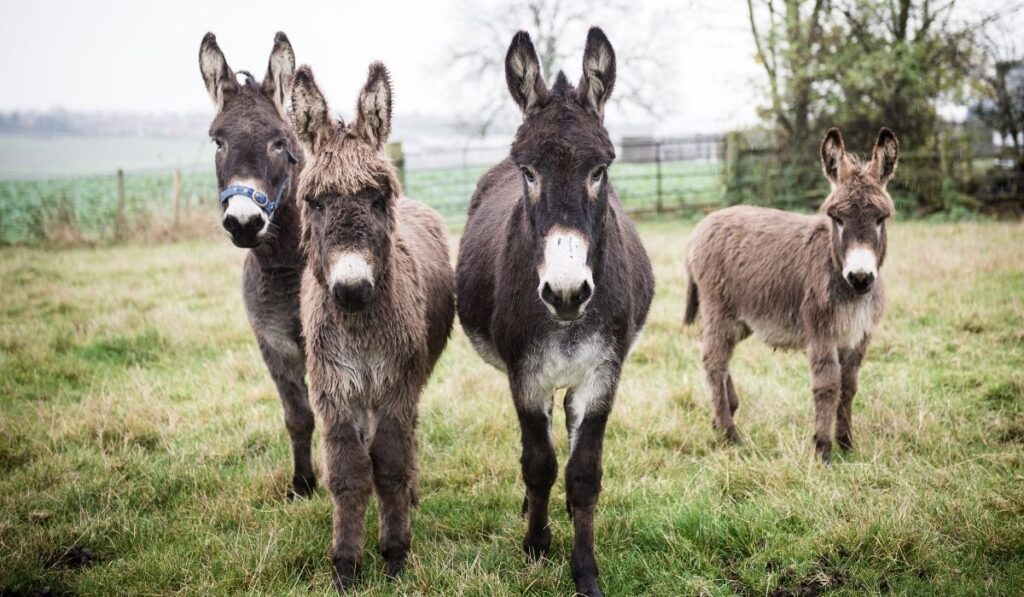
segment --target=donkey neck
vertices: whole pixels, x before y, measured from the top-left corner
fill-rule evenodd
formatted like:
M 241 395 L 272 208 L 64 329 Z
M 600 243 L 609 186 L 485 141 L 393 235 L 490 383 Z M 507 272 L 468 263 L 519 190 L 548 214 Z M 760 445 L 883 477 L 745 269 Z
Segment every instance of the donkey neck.
M 301 269 L 306 261 L 299 247 L 299 215 L 295 195 L 296 185 L 294 179 L 289 189 L 275 213 L 275 217 L 272 225 L 274 229 L 273 236 L 258 246 L 250 250 L 260 268 L 264 270 L 287 269 Z

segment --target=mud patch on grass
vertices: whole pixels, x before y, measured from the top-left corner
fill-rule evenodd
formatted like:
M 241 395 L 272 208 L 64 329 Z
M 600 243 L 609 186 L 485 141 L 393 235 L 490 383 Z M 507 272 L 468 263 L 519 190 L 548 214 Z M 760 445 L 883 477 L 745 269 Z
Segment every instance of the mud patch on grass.
M 835 568 L 829 557 L 823 556 L 818 559 L 815 568 L 811 571 L 801 575 L 792 567 L 785 569 L 780 576 L 778 585 L 768 594 L 773 597 L 816 597 L 825 591 L 839 588 L 845 583 L 846 579 L 845 573 Z
M 77 570 L 97 563 L 100 559 L 96 553 L 86 547 L 78 546 L 74 546 L 70 548 L 54 552 L 44 560 L 46 567 L 63 570 Z

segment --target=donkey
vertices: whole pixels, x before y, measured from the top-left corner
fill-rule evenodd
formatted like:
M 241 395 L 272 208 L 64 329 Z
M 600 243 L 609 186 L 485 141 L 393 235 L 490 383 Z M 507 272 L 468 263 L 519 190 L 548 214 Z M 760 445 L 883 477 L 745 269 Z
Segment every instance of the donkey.
M 334 120 L 308 66 L 301 67 L 295 75 L 292 93 L 292 121 L 310 161 L 299 180 L 299 196 L 303 199 L 301 244 L 308 258 L 302 281 L 302 322 L 309 349 L 307 359 L 315 409 L 322 420 L 327 486 L 334 500 L 332 556 L 335 582 L 340 590 L 350 586 L 360 565 L 366 508 L 372 491 L 376 488 L 380 517 L 379 545 L 390 577 L 402 572 L 411 542 L 410 507 L 415 506 L 417 405 L 424 386 L 449 337 L 455 314 L 454 278 L 449 259 L 445 225 L 435 210 L 403 196 L 396 172 L 382 151 L 391 129 L 392 94 L 388 71 L 382 63 L 373 63 L 358 99 L 356 120 L 350 125 Z
M 211 32 L 206 34 L 199 49 L 199 65 L 206 87 L 217 111 L 208 132 L 217 146 L 215 162 L 220 195 L 222 225 L 236 246 L 249 249 L 242 274 L 243 300 L 265 364 L 277 388 L 293 450 L 294 472 L 289 496 L 309 497 L 318 485 L 311 458 L 311 440 L 314 428 L 314 417 L 308 401 L 305 379 L 305 352 L 299 317 L 299 283 L 305 261 L 299 249 L 299 214 L 294 195 L 304 160 L 284 109 L 286 90 L 295 69 L 294 51 L 285 33 L 277 32 L 264 81 L 258 85 L 250 73 L 240 70 L 245 82 L 239 83 Z
M 689 279 L 685 323 L 692 323 L 699 312 L 702 322 L 703 361 L 714 414 L 714 425 L 735 443 L 739 438 L 732 418 L 739 401 L 728 367 L 735 345 L 753 333 L 773 348 L 806 348 L 810 362 L 815 413 L 815 449 L 825 463 L 830 463 L 832 425 L 836 422 L 836 441 L 844 451 L 852 448 L 851 411 L 859 369 L 886 302 L 880 271 L 887 249 L 886 221 L 895 209 L 885 187 L 896 169 L 899 143 L 893 131 L 882 127 L 867 164 L 846 152 L 839 129 L 829 129 L 820 150 L 824 173 L 833 188 L 816 215 L 809 216 L 750 206 L 735 206 L 711 214 L 699 224 L 690 240 L 686 263 Z
M 472 199 L 457 266 L 458 311 L 462 326 L 483 359 L 507 373 L 521 429 L 522 471 L 526 487 L 523 510 L 528 526 L 522 548 L 536 560 L 549 550 L 548 506 L 550 491 L 558 473 L 550 429 L 554 391 L 566 388 L 564 403 L 570 447 L 566 475 L 567 505 L 574 527 L 571 569 L 578 592 L 600 596 L 594 552 L 593 516 L 601 486 L 603 436 L 625 357 L 645 322 L 654 291 L 654 277 L 649 259 L 607 176 L 616 152 L 603 125 L 604 106 L 614 86 L 616 67 L 614 49 L 600 28 L 590 29 L 583 57 L 583 76 L 575 88 L 560 71 L 550 90 L 543 80 L 536 51 L 526 31 L 515 34 L 505 60 L 507 87 L 524 115 L 508 157 L 483 175 Z

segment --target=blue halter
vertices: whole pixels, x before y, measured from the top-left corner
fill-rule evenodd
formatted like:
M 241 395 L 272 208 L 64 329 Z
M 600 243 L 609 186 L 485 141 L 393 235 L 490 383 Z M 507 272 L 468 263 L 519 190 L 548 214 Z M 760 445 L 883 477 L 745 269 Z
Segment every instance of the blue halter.
M 221 191 L 219 199 L 222 206 L 226 204 L 231 197 L 241 195 L 249 198 L 267 214 L 269 220 L 272 222 L 275 212 L 279 206 L 282 197 L 290 182 L 290 175 L 280 183 L 272 200 L 265 194 L 253 188 L 245 186 L 230 186 Z M 288 161 L 290 165 L 294 165 L 298 161 L 289 149 L 288 151 Z

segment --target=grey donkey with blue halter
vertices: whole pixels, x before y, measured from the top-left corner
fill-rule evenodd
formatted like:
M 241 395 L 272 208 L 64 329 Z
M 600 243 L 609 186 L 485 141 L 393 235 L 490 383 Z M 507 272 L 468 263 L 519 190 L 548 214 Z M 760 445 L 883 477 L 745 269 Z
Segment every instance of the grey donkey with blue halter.
M 247 71 L 232 72 L 212 33 L 208 33 L 202 41 L 198 61 L 206 87 L 217 109 L 209 134 L 217 146 L 216 161 L 222 224 L 236 246 L 248 249 L 242 277 L 243 297 L 247 314 L 266 366 L 276 386 L 284 411 L 285 425 L 290 436 L 294 458 L 294 471 L 290 495 L 308 496 L 316 489 L 317 479 L 312 466 L 311 445 L 314 422 L 305 381 L 305 349 L 299 316 L 299 286 L 305 260 L 299 248 L 299 213 L 295 196 L 298 178 L 304 164 L 296 136 L 285 113 L 284 98 L 295 70 L 294 52 L 283 32 L 276 35 L 266 75 L 260 84 Z

